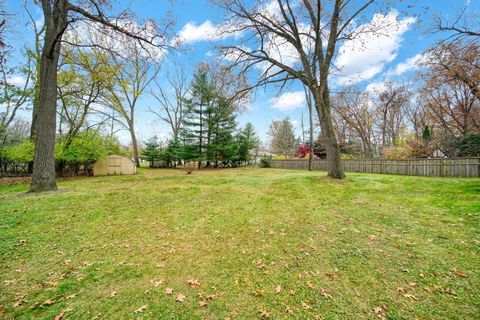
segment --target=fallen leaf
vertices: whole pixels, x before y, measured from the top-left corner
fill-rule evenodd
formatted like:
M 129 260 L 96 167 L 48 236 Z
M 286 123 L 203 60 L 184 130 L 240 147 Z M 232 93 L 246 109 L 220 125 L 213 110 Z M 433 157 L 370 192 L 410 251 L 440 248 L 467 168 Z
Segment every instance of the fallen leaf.
M 42 306 L 50 305 L 56 302 L 55 301 L 54 299 L 48 299 L 42 303 Z
M 167 287 L 165 290 L 165 294 L 172 294 L 174 291 L 174 289 L 172 288 Z
M 266 310 L 261 310 L 260 313 L 261 313 L 261 317 L 264 319 L 268 319 L 270 317 L 270 313 Z
M 109 296 L 111 298 L 115 297 L 117 294 L 117 292 L 116 291 L 112 291 Z
M 402 272 L 408 273 L 411 271 L 407 268 L 403 268 L 405 269 L 402 269 Z
M 148 305 L 144 305 L 140 307 L 133 312 L 135 313 L 142 313 L 147 309 Z
M 266 266 L 264 262 L 262 262 L 264 261 L 260 259 L 258 260 L 254 260 L 253 263 L 258 269 L 265 269 Z
M 291 295 L 295 295 L 296 291 L 295 293 L 295 289 L 294 291 L 293 289 L 289 291 L 290 296 Z
M 33 303 L 30 307 L 30 309 L 33 309 L 37 307 L 40 303 L 38 300 L 37 302 Z
M 282 289 L 280 285 L 277 285 L 275 289 L 275 291 L 278 295 L 282 290 Z
M 69 265 L 71 262 L 71 260 L 67 259 L 65 260 L 64 261 L 64 265 Z
M 212 294 L 207 296 L 207 300 L 214 300 L 216 297 L 216 295 Z
M 322 288 L 320 291 L 320 294 L 327 299 L 331 299 L 332 297 L 333 296 L 328 293 Z
M 177 295 L 176 300 L 176 301 L 180 302 L 184 302 L 186 297 L 184 296 L 186 295 L 184 295 L 180 293 L 180 294 Z
M 73 294 L 66 296 L 64 300 L 69 300 L 74 298 L 79 294 L 77 293 L 75 294 Z
M 21 244 L 23 244 L 27 243 L 27 240 L 26 239 L 23 239 L 19 240 L 20 245 Z
M 301 303 L 303 308 L 307 310 L 312 308 L 311 305 L 310 306 L 307 302 L 303 301 Z
M 420 273 L 419 276 L 420 278 L 424 278 L 425 277 L 423 273 Z
M 72 309 L 71 308 L 67 308 L 63 310 L 60 313 L 55 316 L 54 320 L 61 320 L 63 318 L 66 313 L 72 311 Z
M 262 297 L 264 295 L 264 291 L 262 290 L 256 290 L 258 291 L 254 291 L 253 294 L 252 292 L 253 296 L 258 297 Z
M 294 312 L 292 308 L 291 308 L 287 305 L 285 308 L 285 312 L 288 314 L 293 314 Z
M 307 287 L 311 289 L 313 289 L 314 286 L 313 285 L 310 281 L 307 281 Z
M 205 300 L 201 300 L 200 302 L 199 300 L 199 306 L 202 307 L 206 307 L 208 304 L 209 303 Z
M 186 283 L 190 285 L 193 288 L 200 286 L 200 284 L 199 280 L 195 279 L 188 279 L 187 281 L 186 279 Z
M 161 278 L 157 280 L 150 280 L 150 283 L 155 287 L 157 287 L 165 282 L 165 279 L 163 278 Z
M 406 293 L 402 295 L 405 296 L 403 297 L 413 300 L 417 300 L 419 299 L 415 296 L 411 294 L 407 293 Z
M 399 286 L 398 286 L 394 288 L 396 289 L 395 290 L 398 292 L 406 292 L 404 288 Z
M 381 306 L 378 306 L 374 307 L 374 312 L 375 314 L 379 314 L 383 312 L 383 308 Z
M 0 306 L 0 316 L 4 316 L 6 312 L 6 309 L 2 306 Z
M 459 277 L 462 278 L 466 278 L 467 276 L 466 274 L 458 271 L 454 271 L 453 273 Z

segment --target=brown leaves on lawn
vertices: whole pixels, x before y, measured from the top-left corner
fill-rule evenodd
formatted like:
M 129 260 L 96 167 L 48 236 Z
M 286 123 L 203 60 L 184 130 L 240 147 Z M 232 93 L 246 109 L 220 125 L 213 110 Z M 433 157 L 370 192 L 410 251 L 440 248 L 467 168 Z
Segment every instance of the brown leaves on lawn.
M 50 298 L 43 302 L 41 306 L 43 307 L 49 305 L 50 305 L 56 302 L 54 298 Z
M 54 320 L 59 320 L 63 319 L 64 315 L 68 312 L 72 311 L 72 309 L 71 308 L 67 308 L 63 310 L 60 313 L 55 316 Z
M 186 297 L 186 296 L 180 293 L 180 294 L 177 295 L 176 300 L 178 302 L 184 302 Z
M 266 264 L 264 263 L 262 259 L 258 259 L 260 260 L 254 260 L 253 263 L 257 268 L 261 270 L 266 268 Z
M 332 295 L 326 292 L 325 289 L 322 288 L 320 291 L 320 293 L 324 298 L 328 299 L 332 299 Z
M 187 278 L 186 283 L 191 286 L 189 287 L 195 288 L 199 286 L 200 286 L 200 284 L 199 280 L 195 279 L 188 279 Z
M 258 311 L 260 312 L 262 320 L 263 319 L 268 319 L 270 317 L 270 313 L 265 309 L 263 310 Z
M 75 293 L 77 294 L 72 294 L 65 297 L 64 300 L 69 300 L 74 298 L 80 293 Z
M 163 278 L 161 278 L 157 280 L 150 280 L 150 283 L 156 288 L 165 282 L 165 279 Z
M 147 310 L 148 305 L 144 305 L 140 307 L 134 311 L 135 314 L 142 313 Z
M 418 299 L 417 297 L 413 295 L 408 293 L 404 293 L 403 295 L 404 297 L 409 299 L 412 300 L 418 300 Z
M 281 285 L 277 285 L 274 290 L 275 290 L 276 295 L 277 294 L 281 293 L 282 290 Z
M 115 290 L 111 292 L 109 296 L 109 298 L 112 298 L 116 296 L 117 294 L 117 293 Z
M 307 287 L 311 289 L 313 289 L 314 288 L 313 284 L 309 281 L 307 281 Z
M 294 313 L 294 310 L 290 307 L 287 305 L 285 307 L 285 312 L 290 315 Z
M 462 278 L 466 278 L 467 276 L 466 274 L 461 272 L 454 269 L 453 271 L 452 269 L 453 274 L 454 274 L 459 277 Z
M 173 293 L 174 291 L 174 289 L 172 288 L 167 287 L 165 290 L 165 294 L 169 295 Z
M 209 303 L 205 300 L 201 300 L 199 301 L 199 305 L 202 309 L 202 307 L 206 307 L 208 304 Z
M 330 278 L 335 278 L 340 275 L 340 271 L 336 268 L 335 267 L 334 271 L 330 272 L 326 272 L 325 275 Z

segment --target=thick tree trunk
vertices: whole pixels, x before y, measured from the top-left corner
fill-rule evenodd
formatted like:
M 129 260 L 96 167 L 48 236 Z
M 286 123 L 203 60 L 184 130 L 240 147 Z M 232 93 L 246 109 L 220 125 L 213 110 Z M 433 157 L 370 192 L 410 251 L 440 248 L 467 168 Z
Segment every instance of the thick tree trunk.
M 131 126 L 130 124 L 130 129 L 129 129 L 132 141 L 133 154 L 135 162 L 137 167 L 140 167 L 139 157 L 138 148 L 136 137 L 133 124 Z
M 328 176 L 332 178 L 341 179 L 345 178 L 342 161 L 340 155 L 340 149 L 336 137 L 332 121 L 328 89 L 328 86 L 321 97 L 317 91 L 314 95 L 315 105 L 320 121 L 321 129 L 325 139 L 325 144 L 327 156 L 328 170 Z
M 36 112 L 35 131 L 35 146 L 33 170 L 30 192 L 37 192 L 57 190 L 56 179 L 54 151 L 55 145 L 56 121 L 57 79 L 57 72 L 60 50 L 60 43 L 61 37 L 53 27 L 47 25 L 44 46 L 42 51 L 40 73 L 40 87 L 38 109 Z

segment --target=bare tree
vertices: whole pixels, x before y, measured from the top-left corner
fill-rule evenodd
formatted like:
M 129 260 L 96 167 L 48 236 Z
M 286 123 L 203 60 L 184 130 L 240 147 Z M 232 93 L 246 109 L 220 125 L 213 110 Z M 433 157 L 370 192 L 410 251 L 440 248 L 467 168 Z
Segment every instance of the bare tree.
M 463 41 L 464 40 L 478 41 L 480 37 L 480 15 L 478 14 L 469 13 L 468 4 L 458 11 L 454 18 L 450 20 L 442 15 L 435 15 L 433 20 L 434 22 L 433 28 L 435 32 L 440 32 L 444 33 L 449 34 L 447 40 L 451 40 L 454 42 L 459 40 Z
M 176 140 L 178 137 L 178 132 L 182 123 L 184 116 L 187 111 L 185 104 L 187 94 L 189 89 L 183 67 L 176 66 L 174 74 L 167 74 L 167 81 L 169 85 L 169 88 L 165 89 L 155 80 L 155 89 L 151 91 L 152 96 L 156 99 L 159 104 L 159 107 L 153 108 L 149 108 L 149 111 L 162 121 L 166 123 L 170 126 L 173 139 Z M 168 93 L 171 88 L 172 94 Z
M 371 98 L 368 92 L 362 92 L 357 88 L 353 87 L 346 89 L 342 92 L 336 95 L 335 99 L 334 108 L 337 115 L 343 119 L 355 133 L 362 143 L 363 155 L 368 158 L 375 156 L 375 136 L 374 130 L 375 112 L 374 108 L 371 104 Z
M 54 153 L 56 124 L 57 82 L 57 72 L 63 36 L 66 30 L 73 24 L 79 21 L 94 22 L 100 25 L 105 29 L 113 30 L 118 34 L 124 35 L 143 43 L 159 46 L 158 33 L 154 32 L 152 36 L 145 35 L 145 28 L 131 28 L 132 24 L 125 24 L 126 10 L 122 16 L 111 16 L 107 13 L 109 6 L 108 1 L 97 1 L 93 0 L 78 2 L 71 0 L 40 0 L 45 22 L 45 34 L 40 63 L 40 84 L 39 101 L 36 122 L 35 152 L 32 179 L 30 191 L 35 192 L 56 190 L 55 165 Z M 149 23 L 148 26 L 151 30 L 155 24 Z
M 289 80 L 299 80 L 311 91 L 316 111 L 318 115 L 327 153 L 328 173 L 329 177 L 342 179 L 344 174 L 339 147 L 333 127 L 329 86 L 328 82 L 333 60 L 337 52 L 337 45 L 345 40 L 354 38 L 360 33 L 376 33 L 385 26 L 366 26 L 362 28 L 352 28 L 353 21 L 360 25 L 364 14 L 376 1 L 372 0 L 358 1 L 339 0 L 331 1 L 322 0 L 284 1 L 261 1 L 253 6 L 248 6 L 241 0 L 217 0 L 216 3 L 226 11 L 230 17 L 231 31 L 246 34 L 244 41 L 241 45 L 222 47 L 227 57 L 234 60 L 234 65 L 243 67 L 246 72 L 256 67 L 262 70 L 259 80 L 255 87 L 262 86 L 271 83 L 280 83 L 284 85 Z M 250 49 L 246 46 L 254 41 L 258 44 L 258 48 Z
M 385 84 L 385 89 L 379 92 L 376 101 L 376 110 L 377 116 L 376 123 L 379 128 L 381 137 L 380 139 L 382 147 L 391 147 L 396 146 L 401 135 L 406 129 L 405 117 L 409 106 L 411 95 L 406 86 L 407 85 L 395 83 L 391 81 L 387 81 Z

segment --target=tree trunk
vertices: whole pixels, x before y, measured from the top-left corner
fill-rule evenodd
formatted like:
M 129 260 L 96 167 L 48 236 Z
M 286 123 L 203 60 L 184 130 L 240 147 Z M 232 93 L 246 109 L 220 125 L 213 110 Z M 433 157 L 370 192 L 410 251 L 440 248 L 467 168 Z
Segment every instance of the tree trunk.
M 133 155 L 135 162 L 137 167 L 140 167 L 139 157 L 138 148 L 133 122 L 129 127 L 129 129 L 132 141 Z
M 340 155 L 340 149 L 335 134 L 332 121 L 328 88 L 327 85 L 322 96 L 316 91 L 314 96 L 315 106 L 320 120 L 321 130 L 325 137 L 325 144 L 327 156 L 328 170 L 328 176 L 332 178 L 341 179 L 345 177 L 342 163 Z
M 53 22 L 48 20 L 46 16 L 46 31 L 43 49 L 41 58 L 40 75 L 40 87 L 38 109 L 36 112 L 35 135 L 35 146 L 33 170 L 30 192 L 37 192 L 57 190 L 56 180 L 54 151 L 55 145 L 56 121 L 57 81 L 57 71 L 60 52 L 60 42 L 63 34 L 64 26 L 55 26 Z M 66 23 L 66 21 L 56 23 Z

